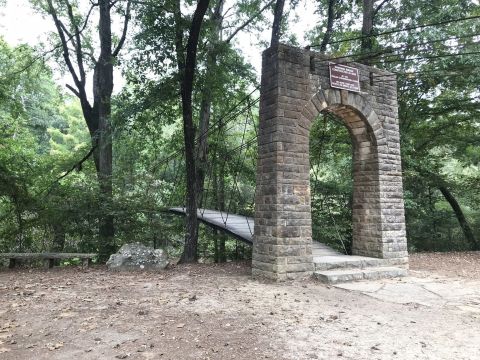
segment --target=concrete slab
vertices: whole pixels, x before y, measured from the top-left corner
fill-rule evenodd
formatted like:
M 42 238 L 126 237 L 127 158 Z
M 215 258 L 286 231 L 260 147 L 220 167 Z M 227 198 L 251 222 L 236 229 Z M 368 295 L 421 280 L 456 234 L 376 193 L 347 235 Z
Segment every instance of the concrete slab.
M 418 276 L 410 276 L 399 279 L 387 279 L 365 282 L 357 282 L 338 284 L 334 284 L 335 287 L 351 291 L 359 292 L 374 298 L 394 303 L 407 304 L 415 303 L 421 305 L 429 307 L 443 308 L 447 307 L 460 312 L 480 313 L 480 281 L 472 281 L 458 278 L 432 277 L 420 277 L 424 274 L 417 274 Z

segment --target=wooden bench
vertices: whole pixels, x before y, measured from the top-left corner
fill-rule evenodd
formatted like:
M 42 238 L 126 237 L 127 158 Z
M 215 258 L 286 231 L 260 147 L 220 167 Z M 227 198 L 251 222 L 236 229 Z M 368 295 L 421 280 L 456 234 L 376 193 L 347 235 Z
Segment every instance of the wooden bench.
M 88 267 L 90 264 L 92 259 L 98 255 L 91 253 L 90 254 L 86 253 L 0 253 L 0 259 L 5 258 L 9 259 L 9 268 L 13 268 L 16 266 L 17 260 L 41 260 L 48 261 L 48 268 L 52 268 L 55 264 L 55 260 L 61 260 L 75 258 L 81 258 L 83 267 Z

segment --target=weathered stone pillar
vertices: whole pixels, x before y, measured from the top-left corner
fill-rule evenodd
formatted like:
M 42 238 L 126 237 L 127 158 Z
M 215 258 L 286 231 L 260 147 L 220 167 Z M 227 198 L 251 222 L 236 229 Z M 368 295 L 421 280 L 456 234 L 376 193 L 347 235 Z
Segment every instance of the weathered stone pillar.
M 313 270 L 311 251 L 311 218 L 309 180 L 309 126 L 306 122 L 301 126 L 301 119 L 298 111 L 308 100 L 310 58 L 308 53 L 300 52 L 281 46 L 269 49 L 263 54 L 258 157 L 257 168 L 257 178 L 254 245 L 252 266 L 253 275 L 282 280 L 311 274 Z

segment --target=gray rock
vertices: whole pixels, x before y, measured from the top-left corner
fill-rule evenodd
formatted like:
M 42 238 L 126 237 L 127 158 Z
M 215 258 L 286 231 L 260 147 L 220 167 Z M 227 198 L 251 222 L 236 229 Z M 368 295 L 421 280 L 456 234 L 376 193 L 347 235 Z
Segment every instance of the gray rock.
M 167 253 L 162 249 L 154 249 L 139 243 L 124 244 L 116 254 L 112 254 L 106 264 L 110 270 L 116 270 L 120 271 L 125 270 L 145 270 L 143 269 L 155 270 L 164 269 L 169 263 Z

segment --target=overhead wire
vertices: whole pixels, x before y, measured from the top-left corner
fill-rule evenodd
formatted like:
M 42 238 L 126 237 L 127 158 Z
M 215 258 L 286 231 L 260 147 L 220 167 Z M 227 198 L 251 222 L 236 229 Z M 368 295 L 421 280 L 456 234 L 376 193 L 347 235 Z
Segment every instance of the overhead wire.
M 403 27 L 404 28 L 388 30 L 378 33 L 368 35 L 364 35 L 331 41 L 330 41 L 325 44 L 330 45 L 352 41 L 354 41 L 389 35 L 401 32 L 409 31 L 431 27 L 440 26 L 449 24 L 457 22 L 467 21 L 469 20 L 480 19 L 480 15 L 474 15 L 472 16 L 464 17 L 447 20 L 442 21 Z M 309 47 L 320 47 L 322 44 L 313 44 Z
M 247 107 L 252 105 L 249 103 L 245 108 L 239 108 L 240 105 L 250 98 L 253 93 L 259 89 L 258 85 L 256 88 L 238 102 L 230 109 L 225 113 L 220 116 L 214 123 L 210 124 L 204 132 L 200 134 L 195 138 L 194 142 L 195 146 L 201 138 L 206 135 L 219 124 L 221 123 L 221 127 L 223 127 L 230 123 L 231 121 L 236 120 L 236 116 L 244 112 Z M 185 151 L 183 147 L 166 157 L 156 161 L 151 168 L 158 163 L 164 164 L 172 160 L 176 156 Z M 254 102 L 254 104 L 259 103 L 259 96 Z M 228 128 L 231 129 L 232 127 Z
M 392 55 L 390 56 L 400 55 L 408 51 L 414 51 L 413 47 L 423 46 L 438 43 L 476 37 L 476 36 L 480 36 L 480 33 L 477 32 L 464 35 L 431 40 L 419 42 L 407 43 L 403 45 L 394 47 L 390 47 L 381 51 L 376 50 L 366 51 L 368 52 L 362 51 L 350 54 L 343 55 L 331 57 L 327 58 L 329 60 L 353 59 L 349 62 L 357 62 L 366 59 L 370 59 L 384 55 Z M 396 54 L 395 51 L 404 49 L 405 50 L 401 53 Z M 447 45 L 447 47 L 457 47 L 461 45 Z M 478 42 L 472 45 L 478 45 Z M 410 50 L 407 48 L 413 48 Z

